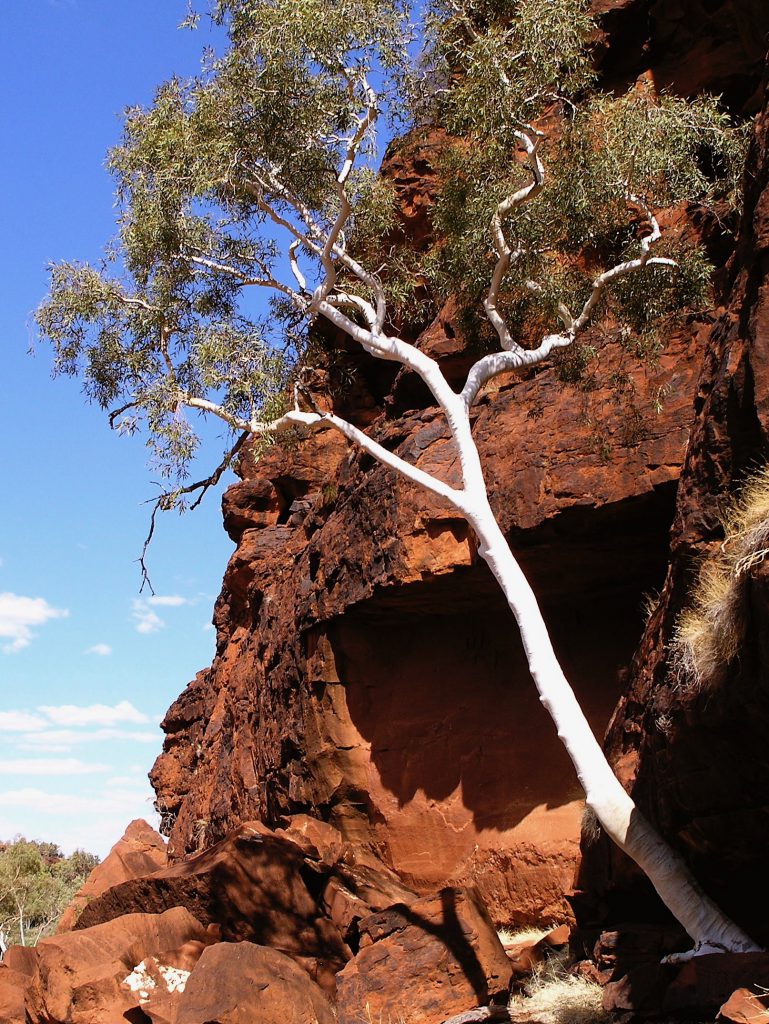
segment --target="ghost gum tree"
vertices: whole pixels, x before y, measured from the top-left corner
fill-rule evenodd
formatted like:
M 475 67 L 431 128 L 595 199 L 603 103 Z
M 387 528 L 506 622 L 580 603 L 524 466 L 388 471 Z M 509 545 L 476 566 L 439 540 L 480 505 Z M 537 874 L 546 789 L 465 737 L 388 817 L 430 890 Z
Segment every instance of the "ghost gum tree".
M 597 315 L 623 326 L 626 343 L 642 349 L 658 344 L 669 311 L 700 296 L 709 272 L 702 255 L 663 238 L 653 210 L 685 199 L 705 201 L 732 190 L 741 151 L 740 137 L 711 98 L 688 102 L 639 90 L 611 97 L 597 90 L 585 46 L 592 28 L 582 0 L 441 0 L 417 9 L 422 30 L 418 38 L 402 0 L 219 0 L 210 13 L 228 32 L 229 46 L 222 58 L 209 57 L 198 79 L 165 83 L 150 108 L 127 110 L 123 142 L 110 155 L 120 206 L 119 237 L 101 268 L 67 262 L 52 266 L 50 294 L 37 312 L 39 329 L 54 344 L 57 372 L 82 376 L 86 395 L 109 411 L 111 426 L 129 434 L 145 426 L 156 463 L 169 482 L 155 509 L 182 505 L 217 481 L 244 439 L 333 428 L 385 466 L 437 495 L 466 518 L 518 624 L 533 680 L 570 756 L 591 808 L 612 839 L 640 865 L 699 950 L 757 948 L 704 894 L 682 860 L 645 821 L 614 776 L 558 662 L 536 600 L 494 516 L 471 426 L 472 404 L 491 379 L 558 356 L 579 369 L 594 353 L 581 338 Z M 308 329 L 325 320 L 377 359 L 395 361 L 420 376 L 445 416 L 461 467 L 461 487 L 432 476 L 333 412 L 319 410 L 302 386 Z M 447 130 L 434 221 L 442 242 L 422 261 L 387 251 L 387 234 L 394 224 L 393 193 L 377 175 L 376 127 L 391 132 L 433 121 Z M 435 362 L 396 331 L 417 274 L 436 299 L 456 294 L 487 346 L 458 392 L 451 387 Z M 196 417 L 224 420 L 236 439 L 213 474 L 194 484 L 187 476 L 197 448 Z

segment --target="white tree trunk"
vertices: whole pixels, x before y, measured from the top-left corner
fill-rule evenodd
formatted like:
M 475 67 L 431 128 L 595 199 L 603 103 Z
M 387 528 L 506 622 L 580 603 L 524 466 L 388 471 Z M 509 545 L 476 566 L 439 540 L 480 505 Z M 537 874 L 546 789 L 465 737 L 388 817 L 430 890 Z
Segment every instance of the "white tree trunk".
M 557 660 L 546 625 L 534 594 L 507 543 L 484 493 L 482 498 L 477 493 L 467 517 L 479 540 L 479 553 L 488 565 L 503 591 L 518 624 L 530 671 L 540 696 L 573 763 L 586 796 L 586 802 L 614 842 L 639 865 L 649 878 L 665 904 L 695 942 L 695 951 L 753 951 L 761 949 L 729 919 L 703 891 L 679 854 L 672 850 L 639 811 L 612 771 Z

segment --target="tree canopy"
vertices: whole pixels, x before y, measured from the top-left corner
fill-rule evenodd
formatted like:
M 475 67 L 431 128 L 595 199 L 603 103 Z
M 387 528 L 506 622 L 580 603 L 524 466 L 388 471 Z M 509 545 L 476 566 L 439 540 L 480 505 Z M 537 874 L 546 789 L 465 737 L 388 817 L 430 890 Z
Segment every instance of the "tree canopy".
M 163 83 L 150 107 L 127 109 L 122 141 L 108 156 L 119 200 L 118 234 L 98 266 L 66 261 L 52 265 L 50 293 L 36 313 L 40 333 L 55 346 L 55 372 L 80 376 L 87 396 L 110 412 L 111 426 L 130 434 L 143 427 L 157 468 L 166 481 L 163 508 L 183 503 L 198 439 L 194 415 L 217 416 L 236 432 L 275 419 L 284 410 L 322 298 L 356 321 L 372 303 L 387 326 L 395 322 L 420 281 L 418 320 L 425 322 L 447 294 L 457 294 L 475 317 L 479 336 L 494 347 L 494 317 L 482 314 L 481 301 L 502 251 L 507 251 L 494 304 L 515 343 L 528 350 L 564 319 L 564 310 L 584 308 L 597 273 L 642 255 L 650 210 L 676 202 L 734 198 L 744 135 L 709 96 L 691 100 L 656 95 L 640 86 L 619 97 L 599 90 L 589 55 L 592 25 L 584 0 L 441 0 L 413 8 L 400 0 L 219 0 L 208 12 L 229 34 L 226 53 L 206 56 L 199 77 Z M 441 243 L 419 256 L 395 252 L 388 240 L 396 217 L 394 190 L 377 175 L 382 140 L 436 123 L 446 131 L 433 219 Z M 627 325 L 634 343 L 660 330 L 661 318 L 682 304 L 703 301 L 709 272 L 703 253 L 662 237 L 646 272 L 602 290 L 596 311 Z M 536 203 L 510 203 L 538 163 L 548 171 L 536 185 Z
M 81 849 L 66 857 L 56 844 L 31 841 L 19 837 L 7 843 L 0 844 L 0 944 L 34 945 L 39 939 L 52 932 L 59 918 L 75 894 L 100 860 Z

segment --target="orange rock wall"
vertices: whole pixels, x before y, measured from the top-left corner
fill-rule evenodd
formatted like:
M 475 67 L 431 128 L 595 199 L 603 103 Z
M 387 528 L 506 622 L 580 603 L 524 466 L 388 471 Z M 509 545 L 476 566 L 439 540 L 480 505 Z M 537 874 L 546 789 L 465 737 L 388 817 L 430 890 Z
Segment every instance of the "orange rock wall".
M 166 745 L 151 774 L 174 858 L 207 848 L 246 819 L 276 825 L 306 813 L 333 823 L 350 839 L 396 868 L 421 893 L 449 882 L 478 882 L 498 923 L 564 918 L 569 912 L 563 899 L 576 863 L 581 807 L 573 774 L 523 667 L 515 626 L 477 555 L 465 524 L 439 502 L 351 449 L 337 435 L 321 434 L 311 441 L 273 448 L 258 464 L 243 459 L 242 479 L 224 495 L 225 525 L 236 544 L 216 609 L 217 653 L 214 663 L 194 680 L 166 714 Z M 500 381 L 478 401 L 475 429 L 495 510 L 543 603 L 560 653 L 599 733 L 609 720 L 642 627 L 642 594 L 663 585 L 676 487 L 688 446 L 703 353 L 714 317 L 691 317 L 670 337 L 657 366 L 642 366 L 621 349 L 611 329 L 596 329 L 589 340 L 602 353 L 598 385 L 592 393 L 561 387 L 553 370 Z M 684 70 L 705 53 L 713 73 L 696 84 L 724 84 L 738 109 L 749 109 L 755 98 L 756 38 L 744 28 L 757 11 L 753 0 L 661 4 L 645 0 L 613 0 L 598 6 L 605 13 L 596 55 L 607 83 L 620 79 L 616 50 L 626 46 L 632 75 L 645 69 L 686 92 L 687 82 L 668 73 L 674 54 Z M 418 381 L 341 346 L 353 383 L 339 401 L 342 412 L 419 466 L 455 482 L 458 467 L 443 424 Z M 419 247 L 429 244 L 430 140 L 390 154 L 386 169 L 401 192 L 404 233 Z M 448 305 L 417 339 L 454 378 L 473 351 Z M 717 260 L 731 252 L 728 238 L 711 222 L 706 240 Z M 619 371 L 633 383 L 621 399 L 612 383 Z M 313 385 L 321 395 L 333 370 L 320 368 Z M 631 746 L 639 718 L 628 713 L 625 726 Z

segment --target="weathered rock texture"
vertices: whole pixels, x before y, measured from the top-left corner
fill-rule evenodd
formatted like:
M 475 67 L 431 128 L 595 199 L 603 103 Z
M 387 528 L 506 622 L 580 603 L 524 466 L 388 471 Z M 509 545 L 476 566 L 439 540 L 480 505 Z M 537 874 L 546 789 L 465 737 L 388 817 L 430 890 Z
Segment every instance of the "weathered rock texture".
M 334 1024 L 336 1018 L 330 1004 L 321 991 L 290 958 L 272 949 L 247 942 L 221 943 L 205 951 L 178 1001 L 174 1024 L 282 1024 Z
M 340 1024 L 363 1024 L 368 1020 L 404 1020 L 411 1024 L 440 1024 L 452 1016 L 474 1006 L 486 1006 L 491 1000 L 505 1004 L 512 972 L 511 966 L 485 909 L 474 891 L 446 888 L 437 895 L 414 902 L 409 906 L 397 905 L 361 921 L 361 949 L 357 956 L 338 976 L 338 998 L 337 1013 Z
M 127 986 L 125 980 L 141 962 L 153 954 L 163 963 L 175 964 L 175 952 L 191 941 L 203 948 L 209 937 L 199 923 L 184 908 L 176 908 L 159 915 L 138 913 L 83 931 L 73 931 L 42 940 L 35 949 L 36 963 L 34 973 L 26 993 L 26 1020 L 31 1024 L 104 1024 L 105 1020 L 142 1019 L 123 1015 L 139 1009 L 142 993 Z
M 666 647 L 679 612 L 688 598 L 697 562 L 717 547 L 723 535 L 719 521 L 724 498 L 769 457 L 769 102 L 757 121 L 746 177 L 746 208 L 736 253 L 730 268 L 728 307 L 711 331 L 697 393 L 694 418 L 672 532 L 670 569 L 660 601 L 647 629 L 633 667 L 629 688 L 618 707 L 607 739 L 611 759 L 643 809 L 682 850 L 708 892 L 760 942 L 769 942 L 769 890 L 766 883 L 765 851 L 769 842 L 769 748 L 766 741 L 769 716 L 769 615 L 769 564 L 757 564 L 746 579 L 748 630 L 744 648 L 718 689 L 680 689 L 668 670 Z M 662 910 L 644 880 L 603 842 L 588 848 L 580 882 L 585 896 L 579 915 L 584 923 L 661 917 Z
M 447 884 L 477 884 L 497 921 L 559 920 L 569 913 L 562 898 L 575 866 L 582 804 L 574 774 L 529 680 L 512 620 L 477 554 L 465 524 L 438 502 L 356 453 L 334 434 L 321 434 L 311 441 L 273 449 L 257 464 L 244 457 L 241 481 L 224 495 L 225 525 L 236 544 L 216 609 L 217 655 L 166 714 L 166 746 L 151 775 L 170 838 L 169 854 L 177 859 L 208 848 L 245 820 L 258 819 L 274 827 L 308 814 L 335 825 L 346 839 L 390 865 L 412 889 L 427 893 Z M 663 584 L 675 491 L 689 439 L 699 374 L 712 320 L 702 317 L 678 326 L 656 367 L 642 366 L 622 350 L 611 330 L 596 330 L 591 340 L 602 353 L 601 379 L 592 394 L 561 388 L 552 368 L 528 378 L 503 380 L 479 401 L 474 429 L 487 470 L 492 503 L 544 606 L 556 647 L 595 728 L 602 732 L 623 686 L 622 675 L 642 631 L 642 594 Z M 734 105 L 747 110 L 754 101 L 757 39 L 769 17 L 759 0 L 671 3 L 621 0 L 603 4 L 606 49 L 599 55 L 604 79 L 619 79 L 616 49 L 625 51 L 631 78 L 648 69 L 656 82 L 686 91 L 704 85 L 728 88 Z M 417 465 L 454 481 L 458 469 L 442 421 L 413 380 L 342 345 L 313 383 L 320 392 L 335 374 L 349 384 L 337 400 L 343 412 Z M 389 169 L 403 196 L 403 232 L 429 244 L 430 139 L 407 155 L 391 154 Z M 473 350 L 448 306 L 418 339 L 454 376 Z M 727 255 L 730 243 L 713 239 L 712 224 L 705 237 L 715 255 Z M 641 726 L 639 712 L 626 715 L 628 735 Z M 671 74 L 675 56 L 690 78 Z M 676 799 L 670 775 L 665 800 Z
M 607 83 L 624 87 L 642 74 L 647 74 L 657 89 L 690 96 L 704 89 L 723 96 L 732 108 L 747 113 L 756 113 L 761 105 L 760 84 L 767 47 L 768 15 L 764 0 L 593 0 L 592 10 L 601 14 L 602 33 L 598 43 L 598 65 Z
M 57 930 L 61 933 L 74 927 L 81 912 L 91 901 L 112 887 L 130 879 L 134 879 L 161 869 L 166 863 L 166 844 L 162 837 L 144 820 L 136 819 L 130 823 L 121 839 L 113 846 L 105 860 L 95 867 L 60 919 Z
M 530 683 L 512 621 L 475 549 L 464 523 L 439 504 L 326 434 L 294 448 L 271 450 L 225 497 L 225 522 L 237 544 L 216 611 L 219 650 L 214 665 L 193 682 L 165 717 L 166 749 L 152 773 L 160 807 L 173 823 L 169 852 L 176 857 L 204 848 L 247 818 L 274 824 L 302 812 L 322 817 L 395 868 L 408 884 L 424 892 L 449 882 L 478 882 L 498 919 L 562 918 L 576 854 L 582 801 L 571 768 Z M 552 369 L 531 380 L 511 381 L 479 403 L 475 430 L 486 462 L 494 504 L 544 602 L 557 647 L 597 729 L 602 730 L 621 689 L 617 671 L 628 661 L 641 629 L 641 595 L 662 581 L 667 530 L 687 435 L 703 326 L 695 323 L 672 340 L 656 369 L 642 368 L 605 339 L 607 380 L 621 363 L 634 383 L 633 409 L 614 401 L 607 386 L 591 395 L 560 389 Z M 378 436 L 423 467 L 452 477 L 456 470 L 443 423 L 432 408 L 377 422 Z

